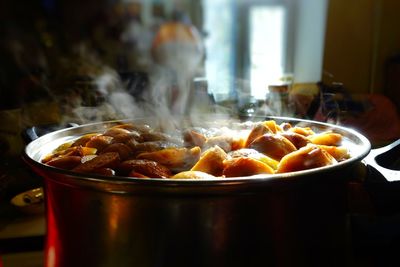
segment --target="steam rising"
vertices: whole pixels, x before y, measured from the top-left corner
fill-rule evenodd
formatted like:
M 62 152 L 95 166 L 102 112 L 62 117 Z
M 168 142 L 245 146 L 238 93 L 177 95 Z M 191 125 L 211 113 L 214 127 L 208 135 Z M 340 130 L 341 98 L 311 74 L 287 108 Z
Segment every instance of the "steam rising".
M 174 117 L 181 116 L 196 115 L 196 110 L 191 109 L 194 100 L 190 99 L 193 92 L 193 81 L 200 66 L 202 55 L 197 48 L 185 43 L 169 43 L 157 49 L 156 54 L 157 61 L 151 66 L 149 76 L 149 84 L 144 88 L 127 88 L 117 72 L 111 68 L 101 63 L 99 59 L 87 54 L 85 49 L 80 50 L 80 62 L 85 62 L 81 68 L 85 76 L 90 76 L 90 92 L 83 92 L 83 94 L 88 93 L 95 98 L 94 105 L 87 105 L 81 91 L 77 95 L 71 94 L 64 96 L 63 117 L 63 123 L 73 122 L 81 124 L 98 121 L 144 117 L 150 116 L 157 117 L 166 124 L 172 121 Z M 128 91 L 140 91 L 140 95 L 134 96 Z M 133 84 L 133 86 L 143 87 L 143 84 Z M 211 103 L 199 103 L 206 105 Z
M 149 65 L 147 69 L 148 81 L 146 85 L 139 83 L 127 84 L 119 72 L 103 62 L 98 54 L 86 43 L 79 43 L 64 57 L 52 58 L 48 63 L 38 62 L 49 74 L 48 80 L 42 81 L 42 86 L 52 101 L 56 102 L 60 110 L 60 117 L 58 123 L 65 125 L 69 123 L 83 124 L 118 119 L 133 119 L 141 117 L 156 117 L 165 124 L 164 128 L 175 127 L 174 118 L 183 116 L 201 120 L 205 118 L 211 120 L 215 113 L 224 114 L 228 117 L 237 113 L 237 108 L 246 108 L 250 100 L 248 82 L 236 80 L 234 87 L 236 99 L 226 106 L 217 106 L 209 97 L 207 88 L 200 92 L 193 82 L 199 77 L 204 77 L 203 68 L 204 53 L 202 45 L 191 40 L 171 40 L 157 46 L 152 53 L 147 53 Z M 264 106 L 250 106 L 247 111 L 251 111 L 251 115 L 280 115 L 279 111 L 271 111 L 270 107 Z M 20 47 L 23 43 L 18 43 L 11 46 L 16 62 L 22 67 Z M 226 77 L 221 77 L 221 84 L 225 81 Z M 139 93 L 132 94 L 132 90 Z

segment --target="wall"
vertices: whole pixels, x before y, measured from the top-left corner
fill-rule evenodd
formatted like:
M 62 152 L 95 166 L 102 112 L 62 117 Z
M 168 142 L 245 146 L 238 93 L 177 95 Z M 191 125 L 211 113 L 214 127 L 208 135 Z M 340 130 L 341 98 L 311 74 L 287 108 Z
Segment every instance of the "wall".
M 398 21 L 399 19 L 400 1 L 396 0 L 358 0 L 354 1 L 342 0 L 330 0 L 327 22 L 323 67 L 324 71 L 323 82 L 342 82 L 352 93 L 383 92 L 384 82 L 384 65 L 386 60 L 391 56 L 400 53 L 400 29 Z

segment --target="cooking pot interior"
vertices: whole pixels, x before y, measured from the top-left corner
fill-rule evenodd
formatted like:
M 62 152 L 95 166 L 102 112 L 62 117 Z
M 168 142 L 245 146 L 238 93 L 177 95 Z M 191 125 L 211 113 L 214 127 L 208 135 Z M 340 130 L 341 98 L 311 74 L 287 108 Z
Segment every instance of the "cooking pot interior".
M 262 175 L 262 177 L 271 176 L 271 179 L 276 179 L 284 177 L 289 178 L 295 176 L 306 176 L 314 172 L 325 171 L 334 168 L 338 168 L 345 167 L 364 158 L 369 152 L 371 148 L 371 144 L 366 137 L 354 130 L 336 125 L 307 120 L 293 118 L 279 117 L 255 118 L 246 122 L 230 119 L 221 118 L 213 120 L 181 118 L 167 121 L 162 118 L 156 118 L 142 118 L 123 120 L 100 122 L 73 127 L 52 132 L 40 137 L 29 144 L 25 150 L 25 159 L 31 164 L 54 172 L 58 172 L 80 176 L 80 174 L 72 173 L 69 171 L 56 169 L 45 165 L 40 162 L 43 157 L 49 154 L 60 145 L 88 133 L 98 132 L 102 132 L 112 126 L 123 123 L 127 123 L 146 124 L 156 129 L 160 129 L 169 133 L 178 131 L 188 127 L 218 128 L 225 127 L 233 128 L 238 127 L 250 127 L 256 122 L 264 120 L 274 120 L 278 123 L 287 122 L 294 126 L 309 127 L 316 132 L 335 131 L 343 136 L 342 145 L 348 149 L 351 156 L 350 158 L 337 164 L 318 168 L 290 173 L 285 173 L 269 175 Z M 162 180 L 163 183 L 175 183 L 178 181 L 167 181 L 170 179 L 151 179 L 154 180 Z M 228 180 L 232 180 L 248 179 L 245 177 L 231 178 Z M 88 175 L 95 178 L 99 178 L 100 175 Z M 105 176 L 101 179 L 110 180 L 110 177 Z M 188 183 L 188 180 L 177 182 Z M 116 178 L 124 180 L 123 176 Z M 135 180 L 129 177 L 129 181 Z M 202 181 L 194 181 L 198 184 Z

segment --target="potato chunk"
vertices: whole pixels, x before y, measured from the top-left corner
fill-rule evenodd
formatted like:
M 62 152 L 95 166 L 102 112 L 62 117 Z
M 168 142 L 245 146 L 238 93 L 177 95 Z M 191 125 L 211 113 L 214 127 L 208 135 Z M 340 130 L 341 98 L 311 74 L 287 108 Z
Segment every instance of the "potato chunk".
M 214 146 L 214 147 L 207 149 L 202 155 L 197 163 L 192 167 L 190 171 L 201 171 L 216 176 L 221 176 L 224 168 L 223 162 L 226 158 L 227 160 L 227 155 L 223 149 L 218 146 Z
M 304 136 L 307 136 L 315 134 L 315 132 L 309 127 L 302 127 L 297 126 L 293 127 L 289 129 L 288 130 L 288 131 L 300 134 Z
M 278 161 L 284 156 L 296 150 L 296 148 L 288 139 L 281 135 L 277 134 L 264 134 L 263 136 L 259 137 L 252 142 L 249 147 L 255 149 L 260 152 Z
M 178 173 L 171 177 L 169 178 L 174 179 L 213 179 L 217 178 L 217 177 L 201 171 L 184 171 L 179 173 Z
M 319 147 L 326 151 L 338 161 L 342 161 L 346 159 L 350 158 L 350 155 L 347 148 L 342 146 L 333 146 L 319 145 Z
M 267 133 L 271 133 L 272 131 L 263 123 L 258 123 L 250 132 L 247 138 L 245 145 L 245 147 L 249 147 L 249 146 L 254 140 L 263 135 Z
M 342 140 L 342 135 L 338 134 L 339 133 L 327 132 L 323 132 L 325 133 L 315 134 L 308 137 L 308 138 L 312 143 L 320 145 L 335 146 L 341 145 L 340 144 Z
M 187 168 L 192 166 L 200 157 L 201 150 L 198 146 L 190 149 L 186 148 L 168 148 L 152 152 L 144 152 L 139 154 L 136 158 L 139 159 L 144 159 L 156 161 L 165 166 L 173 170 L 178 170 Z
M 338 162 L 327 152 L 316 145 L 311 144 L 283 157 L 278 166 L 277 173 L 281 173 L 298 171 L 315 168 L 321 167 L 333 164 Z
M 208 138 L 204 145 L 206 148 L 210 148 L 215 146 L 219 146 L 221 148 L 226 152 L 239 149 L 244 147 L 246 141 L 244 137 L 236 135 L 237 136 L 227 135 L 218 135 L 220 136 L 215 136 Z
M 272 120 L 267 120 L 269 121 L 264 121 L 263 124 L 267 127 L 269 128 L 272 133 L 277 133 L 282 131 L 282 129 L 278 124 L 277 126 L 276 121 Z
M 223 175 L 226 177 L 239 177 L 255 175 L 260 174 L 273 174 L 274 170 L 266 164 L 260 161 L 253 158 L 247 157 L 240 157 L 238 158 L 234 158 L 224 161 L 224 166 Z
M 245 149 L 241 149 L 234 151 L 230 152 L 228 155 L 233 158 L 244 157 L 249 157 L 260 161 L 268 165 L 275 170 L 276 170 L 279 163 L 279 162 L 254 149 L 249 149 L 243 148 Z

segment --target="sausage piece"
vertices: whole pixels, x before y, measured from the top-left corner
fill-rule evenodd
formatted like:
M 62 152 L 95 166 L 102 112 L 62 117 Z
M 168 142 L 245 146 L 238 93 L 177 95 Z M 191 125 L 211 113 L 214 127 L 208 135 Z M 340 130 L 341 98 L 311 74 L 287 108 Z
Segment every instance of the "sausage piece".
M 107 153 L 101 154 L 88 161 L 85 162 L 72 169 L 73 171 L 85 173 L 91 173 L 98 169 L 109 168 L 113 169 L 114 167 L 118 165 L 120 161 L 120 157 L 118 153 L 116 152 L 109 152 Z
M 155 161 L 143 159 L 132 159 L 134 160 L 129 160 L 122 162 L 119 166 L 119 170 L 123 173 L 129 173 L 129 176 L 136 175 L 134 174 L 138 173 L 142 176 L 154 178 L 167 178 L 171 176 L 172 175 L 170 170 L 166 167 L 159 163 Z
M 52 166 L 58 168 L 65 169 L 69 170 L 74 168 L 80 164 L 81 162 L 81 157 L 79 156 L 59 156 L 61 157 L 57 157 L 51 160 L 46 163 L 47 165 Z

